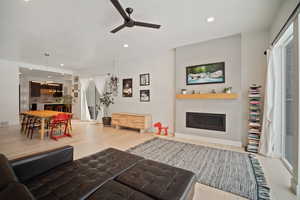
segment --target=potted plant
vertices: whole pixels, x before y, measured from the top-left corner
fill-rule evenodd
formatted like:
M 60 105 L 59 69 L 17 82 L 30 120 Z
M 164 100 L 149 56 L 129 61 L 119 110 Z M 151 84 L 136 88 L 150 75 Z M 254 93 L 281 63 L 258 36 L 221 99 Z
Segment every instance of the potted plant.
M 103 111 L 103 115 L 102 120 L 104 126 L 110 126 L 111 124 L 111 117 L 109 115 L 108 110 L 110 105 L 113 104 L 114 104 L 114 100 L 112 96 L 112 93 L 106 92 L 99 98 L 99 101 L 100 105 L 98 105 L 98 109 Z

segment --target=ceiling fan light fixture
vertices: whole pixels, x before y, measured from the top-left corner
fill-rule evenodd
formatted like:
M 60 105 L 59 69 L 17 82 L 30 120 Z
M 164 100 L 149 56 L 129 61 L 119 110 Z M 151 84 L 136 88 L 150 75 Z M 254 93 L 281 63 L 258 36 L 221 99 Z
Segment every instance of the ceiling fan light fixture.
M 129 7 L 129 8 L 124 9 L 120 3 L 119 0 L 110 0 L 113 5 L 122 17 L 124 21 L 124 23 L 115 28 L 110 32 L 112 33 L 116 33 L 121 30 L 127 27 L 128 28 L 134 27 L 137 26 L 141 27 L 158 29 L 162 26 L 161 25 L 149 23 L 137 21 L 131 18 L 132 12 L 133 14 L 133 9 Z

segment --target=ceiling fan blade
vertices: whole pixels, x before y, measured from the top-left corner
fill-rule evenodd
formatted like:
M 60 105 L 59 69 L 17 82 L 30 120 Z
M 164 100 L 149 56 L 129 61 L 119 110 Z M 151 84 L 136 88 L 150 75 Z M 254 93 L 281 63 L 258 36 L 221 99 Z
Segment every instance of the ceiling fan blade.
M 122 25 L 121 25 L 111 31 L 111 33 L 115 33 L 119 31 L 125 27 L 127 26 L 124 24 Z
M 125 20 L 129 20 L 129 16 L 128 16 L 118 0 L 111 0 L 111 1 L 114 6 L 118 11 L 124 19 Z
M 142 22 L 136 21 L 134 23 L 135 26 L 140 26 L 144 27 L 153 28 L 159 29 L 161 26 L 161 25 L 154 24 Z

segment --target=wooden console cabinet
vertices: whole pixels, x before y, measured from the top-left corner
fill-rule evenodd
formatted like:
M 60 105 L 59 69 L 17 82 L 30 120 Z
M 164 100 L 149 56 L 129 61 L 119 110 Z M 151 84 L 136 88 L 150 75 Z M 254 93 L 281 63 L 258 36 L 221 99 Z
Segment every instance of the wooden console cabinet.
M 124 113 L 113 113 L 112 116 L 112 125 L 116 127 L 116 128 L 125 127 L 137 129 L 141 130 L 140 131 L 140 133 L 143 133 L 151 128 L 152 124 L 152 122 L 151 115 L 146 114 L 142 114 Z

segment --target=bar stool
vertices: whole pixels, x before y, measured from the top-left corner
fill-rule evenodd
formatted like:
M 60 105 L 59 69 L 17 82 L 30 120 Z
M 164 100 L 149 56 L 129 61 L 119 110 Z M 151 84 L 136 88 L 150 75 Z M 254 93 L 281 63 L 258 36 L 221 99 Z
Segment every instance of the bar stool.
M 56 107 L 56 111 L 61 112 L 63 112 L 63 105 L 57 105 Z

